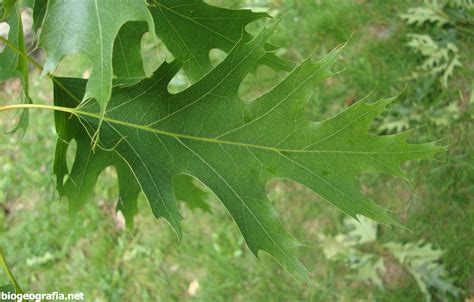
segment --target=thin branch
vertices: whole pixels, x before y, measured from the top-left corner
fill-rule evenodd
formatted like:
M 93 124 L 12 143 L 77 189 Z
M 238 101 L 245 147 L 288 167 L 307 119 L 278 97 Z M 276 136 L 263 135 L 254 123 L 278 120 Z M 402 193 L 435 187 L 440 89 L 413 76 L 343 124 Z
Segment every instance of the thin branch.
M 0 36 L 0 42 L 4 43 L 5 45 L 14 51 L 23 58 L 31 63 L 34 67 L 38 69 L 42 72 L 44 71 L 44 67 L 37 61 L 23 51 L 15 45 L 6 39 L 4 37 Z M 50 73 L 45 74 L 58 86 L 64 91 L 78 103 L 80 104 L 82 101 L 80 100 L 70 91 L 59 81 Z

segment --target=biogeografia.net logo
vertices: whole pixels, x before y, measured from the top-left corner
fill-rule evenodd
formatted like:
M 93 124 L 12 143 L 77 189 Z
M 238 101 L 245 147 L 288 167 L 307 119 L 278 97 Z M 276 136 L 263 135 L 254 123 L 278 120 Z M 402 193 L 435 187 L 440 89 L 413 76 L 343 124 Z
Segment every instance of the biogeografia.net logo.
M 0 292 L 0 301 L 14 301 L 18 302 L 27 301 L 33 302 L 52 301 L 85 301 L 84 293 L 80 292 L 81 293 L 76 293 L 64 294 L 59 292 L 45 293 L 23 293 L 15 294 L 17 293 Z

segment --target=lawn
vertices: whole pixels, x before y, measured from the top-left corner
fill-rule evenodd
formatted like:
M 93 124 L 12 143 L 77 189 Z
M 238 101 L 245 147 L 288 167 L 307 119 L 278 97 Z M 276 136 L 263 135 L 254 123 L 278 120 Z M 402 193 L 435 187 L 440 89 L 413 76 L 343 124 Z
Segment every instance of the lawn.
M 332 116 L 364 97 L 374 100 L 401 94 L 370 131 L 380 134 L 395 133 L 407 127 L 416 128 L 411 140 L 418 142 L 437 141 L 450 147 L 434 161 L 410 162 L 403 166 L 411 182 L 384 175 L 361 175 L 359 179 L 363 192 L 393 212 L 404 227 L 391 227 L 365 222 L 362 227 L 347 221 L 347 216 L 309 190 L 291 181 L 275 180 L 267 184 L 267 191 L 287 230 L 304 244 L 297 252 L 310 272 L 310 285 L 295 279 L 263 252 L 258 259 L 248 249 L 235 223 L 217 199 L 210 196 L 211 213 L 180 206 L 184 217 L 182 242 L 178 243 L 175 235 L 167 223 L 154 218 L 144 196 L 140 196 L 139 211 L 133 230 L 125 229 L 122 219 L 114 210 L 118 189 L 112 168 L 101 175 L 94 197 L 95 202 L 87 204 L 75 218 L 68 215 L 66 200 L 58 200 L 52 170 L 56 136 L 51 112 L 31 110 L 30 125 L 23 139 L 0 133 L 0 246 L 4 247 L 9 264 L 22 287 L 29 292 L 83 292 L 89 301 L 418 301 L 432 297 L 434 301 L 463 301 L 474 297 L 474 63 L 472 55 L 474 35 L 457 31 L 449 34 L 459 49 L 461 67 L 455 68 L 446 88 L 430 76 L 410 80 L 410 75 L 422 62 L 422 57 L 407 46 L 410 33 L 429 33 L 436 36 L 440 29 L 411 27 L 399 16 L 415 5 L 423 5 L 423 1 L 330 0 L 206 1 L 228 8 L 249 7 L 282 17 L 271 43 L 282 47 L 282 55 L 298 62 L 312 54 L 321 57 L 342 43 L 348 42 L 335 67 L 341 72 L 316 89 L 307 110 L 308 119 L 322 120 Z M 239 94 L 245 99 L 264 93 L 284 75 L 261 66 L 254 75 L 249 76 L 240 88 Z M 51 103 L 51 85 L 47 79 L 39 79 L 37 71 L 32 70 L 32 93 L 35 103 Z M 90 63 L 84 57 L 74 56 L 61 63 L 58 73 L 62 75 L 83 75 Z M 0 103 L 14 102 L 18 94 L 18 83 L 11 81 L 0 86 Z M 159 63 L 153 55 L 163 46 L 146 42 L 144 52 L 150 71 Z M 1 113 L 0 126 L 9 130 L 14 124 L 14 115 Z M 249 31 L 257 31 L 264 23 L 249 25 Z M 8 281 L 6 275 L 0 273 L 0 285 Z M 417 281 L 418 276 L 427 287 L 423 289 Z M 442 277 L 430 273 L 442 271 Z

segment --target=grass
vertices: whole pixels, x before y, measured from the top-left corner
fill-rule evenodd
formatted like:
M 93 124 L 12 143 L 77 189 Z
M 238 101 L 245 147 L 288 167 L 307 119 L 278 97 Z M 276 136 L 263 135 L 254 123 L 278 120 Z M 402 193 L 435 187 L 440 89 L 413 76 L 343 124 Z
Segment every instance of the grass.
M 51 113 L 31 110 L 31 127 L 21 141 L 1 134 L 0 157 L 0 245 L 6 249 L 7 258 L 23 289 L 32 292 L 84 292 L 90 301 L 155 301 L 158 296 L 160 301 L 328 301 L 374 300 L 381 301 L 418 301 L 424 298 L 410 274 L 403 274 L 383 291 L 366 282 L 352 281 L 348 278 L 350 271 L 345 264 L 326 260 L 318 241 L 318 234 L 336 234 L 343 231 L 343 214 L 311 192 L 293 182 L 275 181 L 268 184 L 267 190 L 287 230 L 307 246 L 297 251 L 311 273 L 311 287 L 296 281 L 264 254 L 257 260 L 248 250 L 235 224 L 217 200 L 210 200 L 213 214 L 181 208 L 185 218 L 182 243 L 178 244 L 175 235 L 163 220 L 155 221 L 142 195 L 135 229 L 127 232 L 114 212 L 114 204 L 117 192 L 113 171 L 109 170 L 100 177 L 93 204 L 89 204 L 72 220 L 67 214 L 67 203 L 57 201 L 52 173 L 52 165 L 55 136 Z M 379 227 L 379 242 L 410 242 L 422 239 L 445 251 L 442 260 L 457 287 L 463 288 L 463 297 L 472 297 L 474 293 L 474 213 L 472 206 L 474 195 L 474 156 L 472 110 L 467 101 L 470 95 L 473 61 L 467 56 L 473 41 L 467 38 L 461 42 L 464 69 L 456 71 L 447 91 L 434 91 L 428 80 L 410 81 L 403 80 L 419 62 L 419 58 L 406 48 L 406 34 L 411 31 L 397 15 L 413 5 L 413 1 L 376 1 L 324 0 L 307 2 L 290 0 L 268 2 L 248 1 L 269 8 L 271 12 L 290 11 L 281 22 L 272 43 L 286 47 L 286 56 L 299 61 L 309 55 L 322 56 L 336 46 L 349 40 L 337 67 L 342 73 L 329 80 L 315 92 L 307 112 L 309 118 L 318 120 L 331 116 L 372 91 L 372 100 L 399 94 L 407 86 L 399 100 L 384 117 L 395 121 L 412 115 L 418 118 L 409 120 L 410 126 L 420 126 L 413 139 L 417 141 L 431 141 L 441 139 L 452 147 L 439 161 L 407 163 L 406 169 L 415 191 L 402 180 L 382 175 L 363 175 L 360 179 L 363 191 L 386 207 L 394 210 L 399 219 L 408 229 Z M 265 92 L 281 75 L 262 67 L 255 80 L 249 79 L 240 93 L 251 97 L 251 91 Z M 450 103 L 459 104 L 464 112 L 461 118 L 454 119 L 447 113 L 441 116 L 448 123 L 437 125 L 430 118 L 429 114 L 439 114 Z M 51 102 L 51 84 L 45 79 L 33 83 L 34 101 Z M 88 60 L 75 58 L 63 65 L 62 73 L 81 75 Z M 15 100 L 15 85 L 10 83 L 0 94 L 0 99 Z M 227 7 L 241 6 L 240 1 L 213 1 Z M 3 115 L 0 124 L 9 128 L 12 116 Z M 200 284 L 196 292 L 191 291 L 190 284 Z M 0 274 L 0 284 L 7 281 L 6 276 Z M 372 131 L 379 132 L 380 121 Z

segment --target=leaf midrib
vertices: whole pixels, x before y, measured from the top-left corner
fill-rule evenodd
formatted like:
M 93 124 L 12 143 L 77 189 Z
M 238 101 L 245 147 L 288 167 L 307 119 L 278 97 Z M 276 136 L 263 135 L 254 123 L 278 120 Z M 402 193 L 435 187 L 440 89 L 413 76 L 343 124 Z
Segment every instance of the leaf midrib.
M 410 154 L 423 153 L 426 151 L 409 151 L 389 152 L 367 151 L 328 150 L 315 150 L 293 149 L 279 148 L 261 145 L 219 139 L 178 133 L 173 132 L 149 127 L 149 126 L 131 123 L 126 121 L 119 120 L 106 116 L 102 118 L 100 115 L 94 113 L 78 110 L 71 110 L 72 113 L 78 116 L 86 116 L 98 119 L 102 119 L 106 122 L 124 126 L 135 129 L 170 137 L 210 143 L 252 148 L 279 153 L 292 153 L 313 154 L 317 153 L 324 154 L 342 154 L 365 155 L 371 154 L 372 155 L 405 154 Z

